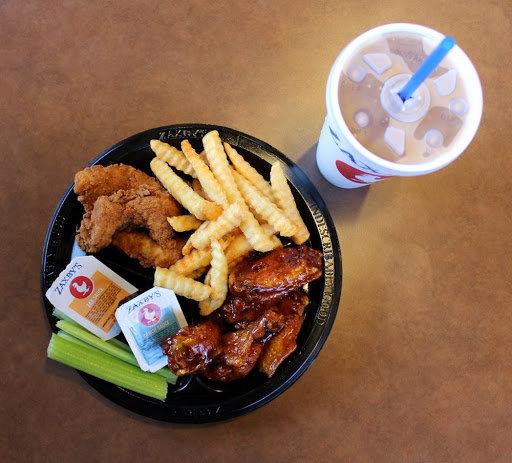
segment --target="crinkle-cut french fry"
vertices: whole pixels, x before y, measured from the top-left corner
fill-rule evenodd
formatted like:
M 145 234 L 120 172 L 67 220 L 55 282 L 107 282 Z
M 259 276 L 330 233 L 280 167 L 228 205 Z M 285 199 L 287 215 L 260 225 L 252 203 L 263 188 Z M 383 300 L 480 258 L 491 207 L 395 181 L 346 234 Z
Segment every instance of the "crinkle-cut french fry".
M 182 249 L 182 254 L 185 256 L 189 254 L 193 249 L 194 248 L 191 242 L 190 243 L 190 238 L 195 234 L 200 233 L 212 222 L 208 221 L 205 221 L 195 230 L 186 242 Z
M 225 208 L 229 205 L 226 194 L 221 186 L 207 165 L 203 161 L 192 147 L 188 140 L 183 140 L 181 143 L 182 150 L 190 164 L 191 164 L 204 191 L 210 199 Z
M 195 249 L 176 262 L 170 269 L 185 276 L 190 276 L 194 271 L 198 269 L 209 265 L 211 260 L 211 253 L 210 249 L 199 250 Z
M 282 243 L 278 236 L 274 235 L 270 237 L 274 245 L 273 249 L 275 249 L 282 246 Z
M 238 202 L 242 198 L 237 188 L 225 153 L 222 144 L 218 131 L 214 130 L 207 133 L 203 138 L 203 144 L 209 164 L 211 170 L 220 184 L 224 187 L 227 197 L 230 203 Z
M 192 182 L 192 187 L 195 192 L 200 196 L 207 200 L 212 201 L 203 189 L 201 185 L 201 184 L 197 178 L 194 178 Z
M 210 268 L 207 266 L 203 267 L 201 267 L 193 271 L 188 277 L 193 279 L 196 280 L 204 274 Z
M 185 182 L 177 175 L 174 172 L 171 167 L 158 158 L 154 158 L 150 163 L 151 170 L 162 184 L 170 193 L 177 200 L 188 210 L 200 220 L 212 220 L 219 216 L 222 211 L 220 206 L 212 202 L 206 200 L 201 197 Z
M 239 234 L 234 236 L 228 245 L 225 251 L 227 261 L 230 271 L 239 260 L 254 249 L 247 239 L 245 235 Z M 282 244 L 278 237 L 274 235 L 275 231 L 269 224 L 265 224 L 261 227 L 269 237 L 273 246 L 270 250 L 282 246 Z
M 240 223 L 240 228 L 247 239 L 250 243 L 254 250 L 261 252 L 266 252 L 271 250 L 274 248 L 274 244 L 267 234 L 263 230 L 260 224 L 249 210 L 247 208 L 244 220 Z
M 203 249 L 202 250 L 194 249 L 175 263 L 170 269 L 176 272 L 195 279 L 206 271 L 204 270 L 198 273 L 197 270 L 200 270 L 210 265 L 211 257 L 211 248 Z M 234 237 L 226 236 L 226 238 L 219 241 L 223 252 L 228 246 Z
M 203 223 L 193 215 L 182 215 L 180 216 L 167 217 L 167 221 L 176 232 L 183 232 L 188 231 L 195 230 Z
M 228 266 L 225 254 L 223 253 L 221 244 L 216 240 L 211 240 L 211 252 L 212 254 L 211 267 L 208 278 L 210 287 L 212 288 L 210 297 L 204 300 L 199 303 L 200 314 L 204 316 L 208 315 L 222 305 L 226 297 L 228 289 Z
M 205 150 L 201 151 L 198 155 L 203 161 L 204 162 L 208 165 L 208 161 Z
M 211 251 L 212 255 L 210 285 L 212 289 L 211 296 L 221 300 L 219 307 L 226 297 L 228 289 L 227 284 L 227 261 L 221 243 L 217 240 L 211 240 Z
M 256 211 L 250 205 L 248 206 L 250 211 L 258 222 L 262 225 L 265 223 L 266 223 L 266 219 L 260 214 Z
M 234 177 L 240 192 L 248 204 L 276 230 L 283 236 L 291 236 L 295 233 L 297 228 L 293 222 L 288 219 L 282 211 L 246 179 L 237 172 L 234 172 Z
M 150 143 L 151 148 L 157 157 L 163 161 L 188 175 L 189 175 L 195 178 L 196 175 L 191 165 L 183 153 L 174 147 L 166 143 L 159 140 L 153 139 Z
M 282 243 L 278 236 L 275 235 L 276 231 L 274 229 L 270 224 L 266 223 L 265 222 L 262 226 L 262 227 L 265 232 L 270 238 L 274 244 L 274 249 L 278 247 L 282 246 Z
M 219 239 L 238 227 L 244 217 L 244 210 L 240 203 L 233 203 L 215 220 L 208 223 L 205 227 L 201 227 L 194 232 L 189 238 L 183 249 L 183 253 L 186 254 L 190 251 L 192 247 L 199 249 L 204 249 L 208 247 L 211 240 Z
M 230 203 L 239 202 L 246 211 L 245 216 L 240 225 L 240 228 L 254 249 L 261 252 L 272 250 L 274 245 L 267 235 L 263 231 L 259 223 L 254 216 L 249 210 L 233 179 L 233 172 L 227 160 L 219 135 L 217 131 L 212 131 L 203 136 L 203 143 L 210 167 L 215 176 L 219 182 L 224 188 Z
M 244 234 L 236 236 L 229 245 L 226 250 L 226 257 L 229 265 L 231 268 L 231 264 L 236 262 L 240 258 L 246 255 L 253 250 L 252 246 L 247 239 Z
M 292 193 L 280 162 L 277 162 L 272 165 L 271 172 L 271 186 L 277 203 L 285 215 L 295 224 L 297 229 L 296 233 L 291 237 L 295 244 L 301 244 L 309 239 L 310 234 L 298 210 Z
M 211 293 L 211 287 L 187 277 L 170 269 L 168 269 L 157 267 L 155 272 L 154 281 L 154 285 L 157 286 L 167 288 L 172 290 L 177 294 L 196 301 L 201 301 L 209 297 Z
M 170 269 L 176 272 L 193 279 L 196 279 L 207 271 L 211 261 L 211 248 L 200 250 L 195 249 L 175 263 Z M 234 237 L 227 235 L 224 239 L 220 240 L 220 242 L 223 252 L 231 242 Z
M 256 169 L 255 169 L 230 145 L 224 141 L 224 146 L 225 150 L 237 172 L 241 174 L 245 178 L 253 185 L 271 201 L 274 201 L 272 190 L 270 185 Z
M 211 277 L 211 266 L 210 268 L 206 275 L 204 280 L 204 284 L 209 286 L 210 285 Z

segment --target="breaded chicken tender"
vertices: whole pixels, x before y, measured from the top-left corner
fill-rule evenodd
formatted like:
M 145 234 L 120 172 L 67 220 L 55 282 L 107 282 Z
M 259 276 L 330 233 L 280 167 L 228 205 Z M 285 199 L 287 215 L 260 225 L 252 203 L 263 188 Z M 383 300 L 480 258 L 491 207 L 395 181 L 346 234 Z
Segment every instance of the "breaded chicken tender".
M 95 253 L 109 245 L 115 240 L 115 244 L 129 255 L 138 259 L 142 266 L 170 265 L 180 258 L 183 241 L 174 239 L 174 231 L 167 221 L 167 217 L 172 217 L 181 213 L 181 207 L 156 179 L 130 166 L 119 164 L 105 167 L 95 166 L 84 169 L 76 174 L 74 190 L 78 196 L 78 200 L 84 205 L 85 211 L 77 236 L 77 242 L 82 249 L 90 253 Z M 116 238 L 116 233 L 122 231 L 124 233 Z M 141 229 L 148 230 L 146 234 Z

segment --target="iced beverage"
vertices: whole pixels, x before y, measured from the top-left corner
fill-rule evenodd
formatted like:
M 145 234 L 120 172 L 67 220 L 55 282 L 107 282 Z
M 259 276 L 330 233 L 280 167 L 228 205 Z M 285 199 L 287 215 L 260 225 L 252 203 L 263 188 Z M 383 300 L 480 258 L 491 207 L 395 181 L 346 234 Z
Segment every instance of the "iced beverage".
M 343 50 L 332 68 L 327 85 L 327 115 L 317 150 L 317 161 L 322 174 L 335 185 L 350 188 L 364 185 L 393 176 L 422 175 L 442 168 L 461 154 L 476 133 L 482 113 L 482 94 L 478 76 L 469 59 L 459 47 L 453 48 L 434 71 L 406 101 L 402 101 L 398 93 L 442 39 L 443 35 L 425 27 L 408 24 L 391 24 L 374 29 L 359 37 Z

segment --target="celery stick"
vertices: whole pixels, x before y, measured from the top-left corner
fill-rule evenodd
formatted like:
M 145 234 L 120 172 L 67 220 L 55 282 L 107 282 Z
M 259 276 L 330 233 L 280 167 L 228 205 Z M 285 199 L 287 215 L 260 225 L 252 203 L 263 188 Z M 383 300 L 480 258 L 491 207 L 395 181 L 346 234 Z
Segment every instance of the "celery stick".
M 132 353 L 132 352 L 128 344 L 121 341 L 115 338 L 113 338 L 107 341 L 107 342 L 120 348 L 128 352 Z
M 167 382 L 174 385 L 177 381 L 177 377 L 171 369 L 167 367 L 163 367 L 163 368 L 155 372 L 155 374 L 157 374 L 163 377 L 167 380 Z
M 112 339 L 107 341 L 102 340 L 93 334 L 76 324 L 67 322 L 66 320 L 61 320 L 55 325 L 59 328 L 70 335 L 102 351 L 120 359 L 132 365 L 139 367 L 138 362 L 127 344 L 121 342 L 121 341 Z M 165 367 L 155 373 L 165 378 L 170 384 L 175 384 L 177 380 L 177 376 L 172 371 L 166 367 Z
M 90 345 L 72 336 L 66 332 L 62 330 L 59 330 L 56 335 L 64 338 L 72 342 L 74 342 L 80 345 L 88 347 L 92 347 Z
M 93 348 L 84 346 L 60 336 L 53 334 L 50 341 L 47 352 L 49 358 L 55 360 L 89 374 L 119 386 L 163 401 L 166 397 L 167 393 L 167 383 L 163 377 L 154 374 L 143 372 L 140 369 L 112 356 Z
M 67 315 L 62 312 L 56 308 L 54 307 L 52 314 L 54 316 L 59 319 L 67 321 L 76 325 L 79 326 L 78 323 L 73 320 Z
M 52 314 L 55 317 L 65 321 L 73 324 L 77 326 L 82 326 L 73 320 L 68 316 L 56 308 L 54 308 Z M 131 350 L 129 346 L 118 339 L 113 338 L 107 341 L 108 342 L 121 348 L 126 351 L 131 352 Z
M 139 366 L 132 354 L 99 338 L 85 329 L 81 327 L 63 320 L 59 320 L 56 325 L 59 328 L 71 335 L 102 351 L 120 359 L 135 366 Z
M 176 384 L 177 377 L 169 368 L 165 367 L 152 374 L 157 374 L 161 376 L 166 379 L 168 383 L 172 384 Z M 77 344 L 91 348 L 98 349 L 87 343 L 71 335 L 65 331 L 59 329 L 57 335 Z M 133 357 L 133 362 L 127 362 L 133 365 L 138 367 L 139 366 L 133 354 L 131 354 Z M 129 346 L 121 341 L 116 340 L 119 344 L 125 346 L 129 349 Z M 109 340 L 108 343 L 113 340 Z

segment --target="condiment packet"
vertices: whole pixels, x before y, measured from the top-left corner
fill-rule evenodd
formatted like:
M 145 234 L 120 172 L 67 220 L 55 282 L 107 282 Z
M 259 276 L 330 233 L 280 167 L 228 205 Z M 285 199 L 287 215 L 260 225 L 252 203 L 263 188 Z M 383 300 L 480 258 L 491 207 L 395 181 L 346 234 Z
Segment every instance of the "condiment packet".
M 48 300 L 59 310 L 76 322 L 103 340 L 108 340 L 118 335 L 121 330 L 115 318 L 115 311 L 120 301 L 137 291 L 137 288 L 129 283 L 93 256 L 80 256 L 71 260 L 67 267 L 62 271 L 46 293 Z
M 175 294 L 172 290 L 159 287 L 154 287 L 149 290 L 121 304 L 116 311 L 116 318 L 129 345 L 140 367 L 144 371 L 155 372 L 167 365 L 167 357 L 163 352 L 162 345 L 165 339 L 174 334 L 182 327 L 188 325 Z

